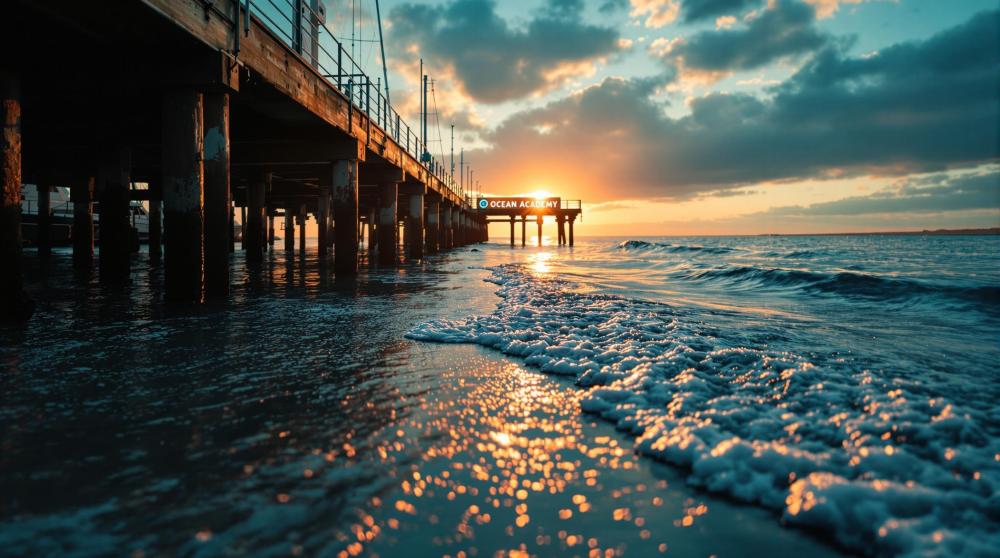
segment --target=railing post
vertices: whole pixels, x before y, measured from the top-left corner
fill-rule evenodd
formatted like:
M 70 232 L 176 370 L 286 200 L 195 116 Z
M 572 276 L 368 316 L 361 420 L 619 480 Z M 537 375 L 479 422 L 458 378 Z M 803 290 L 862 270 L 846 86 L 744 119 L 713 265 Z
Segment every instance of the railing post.
M 343 91 L 342 78 L 343 73 L 342 68 L 342 57 L 343 51 L 341 43 L 338 41 L 336 41 L 338 50 L 337 63 L 337 85 L 339 90 Z
M 303 54 L 302 33 L 302 0 L 293 0 L 293 7 L 294 12 L 293 17 L 293 25 L 294 27 L 292 35 L 293 45 L 295 52 L 301 55 Z

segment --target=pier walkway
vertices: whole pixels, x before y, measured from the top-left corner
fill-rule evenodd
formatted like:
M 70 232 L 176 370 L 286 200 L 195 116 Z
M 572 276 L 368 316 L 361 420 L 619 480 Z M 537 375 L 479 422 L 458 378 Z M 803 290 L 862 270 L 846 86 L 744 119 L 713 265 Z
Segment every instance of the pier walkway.
M 93 203 L 100 204 L 99 272 L 102 283 L 126 281 L 130 272 L 129 213 L 131 199 L 147 199 L 150 206 L 150 259 L 164 264 L 166 299 L 196 302 L 229 294 L 229 253 L 236 248 L 233 232 L 236 211 L 245 216 L 242 246 L 250 262 L 259 261 L 274 244 L 274 219 L 284 220 L 284 250 L 295 251 L 294 227 L 299 226 L 301 251 L 307 219 L 317 223 L 321 265 L 330 257 L 334 274 L 357 274 L 364 237 L 373 257 L 386 265 L 398 261 L 399 236 L 403 236 L 405 257 L 414 258 L 487 239 L 487 221 L 441 164 L 429 157 L 420 137 L 400 117 L 381 88 L 350 57 L 309 0 L 124 0 L 113 2 L 80 2 L 76 0 L 11 0 L 0 9 L 0 102 L 3 205 L 0 209 L 0 317 L 8 320 L 29 312 L 21 274 L 20 201 L 22 183 L 39 184 L 40 206 L 51 186 L 69 186 L 74 206 L 74 265 L 85 270 L 94 260 Z M 148 191 L 133 190 L 134 183 L 148 183 Z

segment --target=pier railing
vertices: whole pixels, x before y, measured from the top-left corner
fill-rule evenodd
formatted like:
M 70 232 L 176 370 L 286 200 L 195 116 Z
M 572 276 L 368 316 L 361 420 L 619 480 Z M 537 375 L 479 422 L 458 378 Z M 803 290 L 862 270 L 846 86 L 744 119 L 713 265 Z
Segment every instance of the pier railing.
M 341 42 L 324 24 L 325 14 L 319 14 L 312 8 L 310 0 L 232 0 L 236 5 L 234 25 L 237 33 L 249 33 L 251 17 L 255 19 L 298 55 L 302 61 L 316 70 L 351 103 L 352 110 L 358 110 L 410 155 L 419 161 L 453 193 L 461 198 L 461 194 L 456 188 L 454 176 L 447 172 L 444 165 L 432 159 L 428 161 L 422 157 L 427 150 L 426 140 L 419 137 L 392 106 L 379 77 L 375 82 L 354 59 Z

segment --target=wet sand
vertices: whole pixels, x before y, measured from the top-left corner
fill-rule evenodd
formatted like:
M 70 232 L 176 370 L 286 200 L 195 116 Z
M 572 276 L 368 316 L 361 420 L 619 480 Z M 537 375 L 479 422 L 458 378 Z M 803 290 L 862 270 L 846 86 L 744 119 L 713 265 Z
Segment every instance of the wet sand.
M 160 273 L 139 260 L 130 288 L 114 289 L 71 276 L 67 254 L 57 254 L 37 295 L 40 311 L 26 332 L 2 331 L 0 394 L 0 548 L 9 556 L 210 556 L 240 554 L 279 556 L 490 556 L 501 554 L 604 556 L 829 556 L 838 552 L 799 530 L 782 529 L 771 512 L 726 501 L 686 486 L 683 473 L 634 454 L 631 439 L 579 409 L 582 391 L 564 379 L 543 375 L 485 348 L 414 342 L 403 335 L 422 320 L 487 312 L 497 302 L 480 266 L 497 254 L 466 250 L 393 271 L 372 271 L 349 283 L 320 279 L 311 260 L 285 261 L 278 252 L 260 271 L 246 272 L 236 254 L 233 300 L 196 309 L 164 309 L 157 296 Z M 37 262 L 31 261 L 33 285 L 39 285 Z

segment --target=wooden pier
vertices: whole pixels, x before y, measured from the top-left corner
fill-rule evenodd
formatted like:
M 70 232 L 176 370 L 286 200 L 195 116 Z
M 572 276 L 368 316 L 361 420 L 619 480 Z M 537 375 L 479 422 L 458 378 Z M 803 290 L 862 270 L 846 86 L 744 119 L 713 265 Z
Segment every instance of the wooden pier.
M 94 265 L 93 203 L 100 203 L 99 273 L 101 282 L 114 284 L 129 280 L 131 251 L 128 215 L 133 183 L 149 183 L 150 259 L 158 263 L 162 243 L 166 299 L 193 303 L 227 295 L 235 213 L 245 214 L 242 245 L 249 263 L 260 262 L 266 250 L 273 249 L 275 218 L 285 223 L 284 250 L 295 251 L 294 226 L 300 226 L 300 250 L 304 250 L 305 221 L 314 219 L 318 228 L 318 256 L 322 267 L 332 258 L 332 273 L 349 276 L 358 272 L 363 225 L 377 261 L 384 265 L 397 264 L 397 234 L 403 224 L 406 259 L 486 240 L 487 216 L 474 208 L 439 164 L 421 157 L 425 147 L 374 83 L 353 61 L 303 0 L 122 0 L 114 2 L 80 2 L 76 0 L 10 0 L 0 10 L 0 92 L 2 205 L 0 214 L 0 320 L 15 321 L 29 317 L 33 306 L 25 293 L 21 268 L 20 203 L 22 183 L 70 187 L 74 206 L 73 263 L 81 269 Z M 287 4 L 290 25 L 275 24 L 275 7 Z
M 475 213 L 487 223 L 510 223 L 510 245 L 515 247 L 515 225 L 519 220 L 521 225 L 521 247 L 526 245 L 527 222 L 531 220 L 537 223 L 537 237 L 538 246 L 542 245 L 543 222 L 546 216 L 554 216 L 558 228 L 557 241 L 558 245 L 574 246 L 574 223 L 582 214 L 582 200 L 565 200 L 555 197 L 540 198 L 528 197 L 505 197 L 501 198 L 478 198 L 475 205 Z

